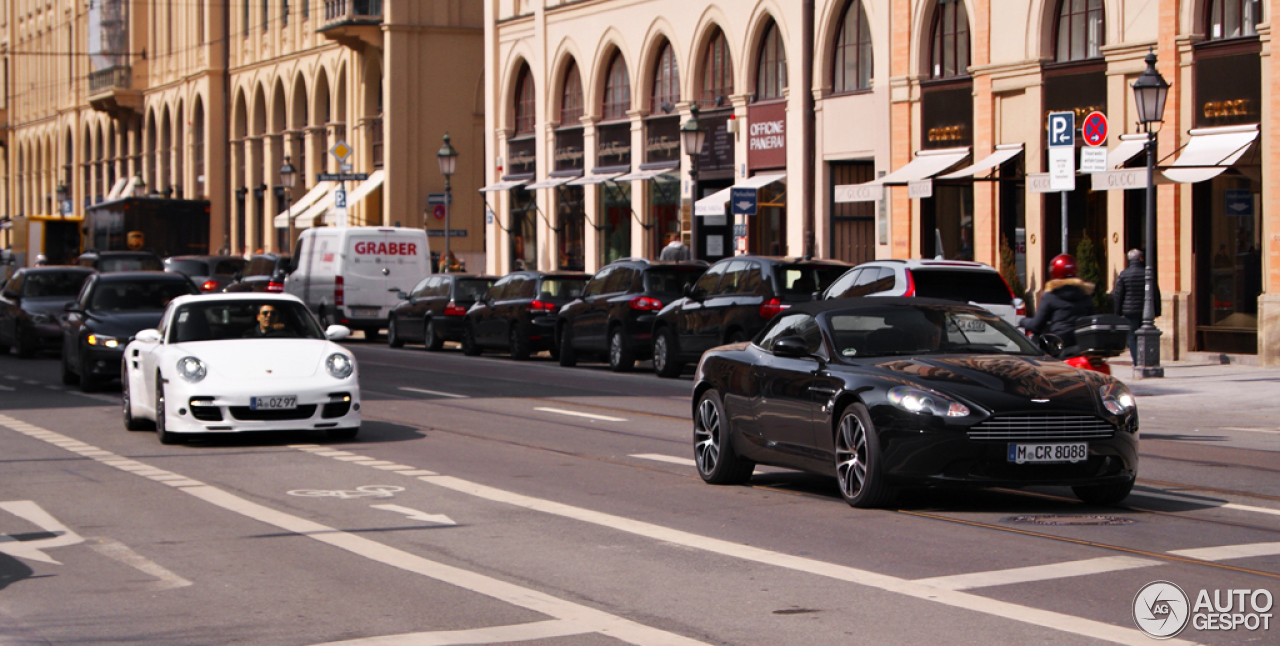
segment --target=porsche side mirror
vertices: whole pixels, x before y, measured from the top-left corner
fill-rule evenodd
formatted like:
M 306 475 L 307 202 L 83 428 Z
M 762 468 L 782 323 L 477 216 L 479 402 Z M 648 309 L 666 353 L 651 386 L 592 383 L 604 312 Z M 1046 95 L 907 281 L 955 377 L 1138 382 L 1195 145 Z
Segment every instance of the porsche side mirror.
M 325 331 L 325 337 L 331 341 L 338 341 L 346 338 L 351 335 L 351 330 L 345 326 L 339 325 L 330 325 Z
M 143 343 L 152 344 L 159 343 L 162 338 L 161 333 L 156 329 L 144 329 L 137 333 L 134 337 L 136 341 Z
M 686 286 L 685 292 L 685 296 L 692 301 L 701 302 L 705 300 L 707 295 L 705 290 L 700 288 L 695 285 Z
M 792 358 L 805 358 L 810 356 L 807 343 L 798 336 L 787 336 L 779 339 L 774 343 L 773 352 L 776 356 Z

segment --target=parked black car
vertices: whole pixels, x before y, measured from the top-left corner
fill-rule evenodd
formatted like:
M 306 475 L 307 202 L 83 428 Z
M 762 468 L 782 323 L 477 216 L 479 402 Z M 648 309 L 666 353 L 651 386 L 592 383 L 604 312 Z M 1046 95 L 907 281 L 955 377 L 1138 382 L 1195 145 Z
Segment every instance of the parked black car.
M 606 356 L 612 370 L 619 372 L 632 370 L 636 360 L 651 357 L 653 325 L 658 312 L 668 303 L 680 298 L 686 287 L 691 285 L 708 269 L 706 262 L 663 262 L 640 259 L 622 259 L 604 267 L 589 281 L 581 298 L 563 307 L 558 317 L 556 337 L 559 363 L 563 366 L 573 366 L 581 354 Z
M 705 351 L 722 344 L 745 341 L 754 337 L 772 318 L 792 305 L 807 302 L 841 276 L 851 266 L 839 261 L 757 256 L 741 256 L 722 259 L 710 267 L 697 282 L 686 291 L 685 297 L 669 304 L 658 315 L 654 328 L 654 369 L 660 377 L 678 377 L 686 363 L 697 361 Z
M 92 269 L 63 266 L 21 268 L 7 281 L 0 296 L 0 354 L 7 354 L 12 346 L 21 357 L 32 357 L 42 350 L 57 350 L 60 346 L 66 304 L 74 301 L 86 279 L 94 273 Z
M 1080 499 L 1092 504 L 1113 504 L 1128 496 L 1138 472 L 1138 416 L 1133 396 L 1121 382 L 1095 371 L 1079 370 L 1046 355 L 1015 328 L 985 309 L 952 301 L 889 297 L 832 300 L 800 305 L 779 316 L 751 343 L 716 348 L 703 358 L 694 380 L 694 458 L 701 477 L 713 485 L 744 482 L 758 463 L 836 476 L 842 497 L 854 507 L 883 505 L 899 486 L 1071 486 Z
M 467 310 L 477 301 L 482 299 L 499 278 L 494 276 L 459 274 L 442 274 L 424 278 L 409 293 L 399 292 L 402 301 L 390 310 L 387 337 L 389 346 L 395 348 L 401 347 L 407 342 L 422 342 L 429 351 L 438 351 L 445 341 L 461 341 L 463 324 Z
M 105 382 L 118 378 L 122 371 L 121 359 L 124 348 L 138 331 L 158 327 L 168 302 L 180 295 L 200 293 L 188 278 L 180 274 L 161 272 L 122 272 L 94 275 L 87 280 L 75 302 L 66 304 L 67 317 L 62 340 L 62 382 L 69 385 L 79 383 L 85 392 L 93 391 Z
M 174 256 L 164 259 L 165 271 L 186 275 L 203 292 L 220 292 L 235 280 L 235 276 L 243 272 L 247 263 L 245 259 L 235 256 L 204 256 L 189 255 L 185 256 Z
M 282 293 L 284 289 L 284 279 L 289 274 L 290 256 L 272 253 L 265 253 L 252 256 L 243 271 L 235 275 L 232 282 L 221 291 L 228 292 L 263 292 Z
M 100 273 L 144 271 L 163 271 L 165 267 L 160 257 L 149 251 L 95 251 L 91 250 L 83 253 L 76 259 L 76 265 L 93 269 Z
M 564 305 L 580 297 L 591 275 L 577 272 L 552 272 L 520 271 L 505 276 L 495 283 L 482 300 L 475 303 L 465 316 L 462 343 L 464 354 L 475 356 L 487 348 L 508 350 L 514 359 L 525 360 L 533 353 L 543 350 L 555 351 L 554 337 L 557 311 Z

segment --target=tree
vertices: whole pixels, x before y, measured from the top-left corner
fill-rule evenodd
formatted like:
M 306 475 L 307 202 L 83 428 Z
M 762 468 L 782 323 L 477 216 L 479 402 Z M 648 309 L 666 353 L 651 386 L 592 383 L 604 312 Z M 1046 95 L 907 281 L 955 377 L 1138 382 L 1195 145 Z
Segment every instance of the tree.
M 1109 312 L 1113 311 L 1111 298 L 1106 289 L 1106 277 L 1098 255 L 1098 249 L 1087 233 L 1078 245 L 1075 253 L 1079 269 L 1080 278 L 1095 285 L 1095 289 L 1092 296 L 1095 307 L 1099 312 Z

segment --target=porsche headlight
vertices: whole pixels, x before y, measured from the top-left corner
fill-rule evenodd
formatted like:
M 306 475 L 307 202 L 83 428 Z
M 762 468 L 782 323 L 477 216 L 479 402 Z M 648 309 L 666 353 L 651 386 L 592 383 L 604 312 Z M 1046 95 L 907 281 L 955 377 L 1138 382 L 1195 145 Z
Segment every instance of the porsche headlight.
M 91 346 L 97 346 L 111 348 L 117 348 L 120 344 L 119 340 L 114 337 L 96 334 L 90 334 L 87 338 L 87 343 Z
M 351 358 L 344 354 L 340 353 L 334 353 L 327 358 L 325 363 L 328 373 L 333 377 L 337 379 L 345 379 L 349 377 L 353 374 L 355 366 Z
M 1119 382 L 1113 382 L 1100 387 L 1099 391 L 1104 407 L 1111 413 L 1115 415 L 1121 415 L 1136 409 L 1136 403 L 1132 394 L 1126 386 Z
M 888 394 L 889 401 L 897 407 L 907 412 L 944 417 L 964 417 L 970 415 L 970 409 L 963 404 L 946 397 L 936 392 L 908 386 L 900 386 L 891 389 Z
M 199 359 L 193 356 L 188 356 L 179 359 L 176 365 L 179 376 L 186 381 L 193 383 L 201 381 L 206 376 L 207 372 L 205 364 Z

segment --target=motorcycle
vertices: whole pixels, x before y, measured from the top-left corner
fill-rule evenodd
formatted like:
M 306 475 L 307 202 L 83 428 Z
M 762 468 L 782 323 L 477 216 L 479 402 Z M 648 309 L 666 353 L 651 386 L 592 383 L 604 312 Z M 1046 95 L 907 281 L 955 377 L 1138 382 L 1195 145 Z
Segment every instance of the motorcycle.
M 1056 335 L 1048 334 L 1035 335 L 1038 345 L 1048 353 L 1079 369 L 1091 370 L 1111 376 L 1111 369 L 1106 359 L 1121 355 L 1126 349 L 1129 330 L 1128 320 L 1120 316 L 1104 314 L 1079 317 L 1075 332 L 1077 345 L 1070 347 L 1065 347 L 1062 339 Z

